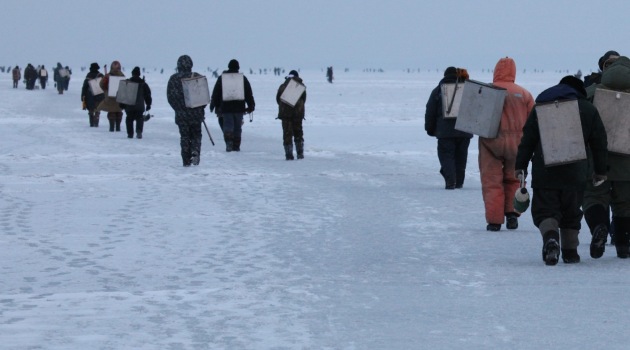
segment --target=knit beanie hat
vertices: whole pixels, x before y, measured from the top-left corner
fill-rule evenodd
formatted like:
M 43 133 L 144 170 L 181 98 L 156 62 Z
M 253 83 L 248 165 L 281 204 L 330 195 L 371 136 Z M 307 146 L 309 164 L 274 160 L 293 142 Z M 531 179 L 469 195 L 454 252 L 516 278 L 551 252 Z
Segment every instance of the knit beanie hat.
M 604 64 L 608 59 L 613 58 L 617 58 L 621 55 L 616 51 L 610 50 L 611 51 L 607 51 L 598 61 L 598 65 L 600 70 L 603 70 L 604 66 Z
M 584 96 L 588 95 L 585 89 L 583 81 L 572 75 L 569 75 L 564 77 L 560 80 L 560 84 L 564 84 L 569 86 L 576 90 L 578 92 Z
M 139 77 L 140 75 L 140 69 L 137 65 L 136 67 L 134 67 L 131 74 L 133 75 L 131 76 Z
M 450 66 L 444 72 L 444 76 L 456 76 L 457 74 L 457 68 Z
M 240 69 L 239 62 L 235 59 L 233 59 L 229 61 L 228 68 L 231 70 L 238 70 Z

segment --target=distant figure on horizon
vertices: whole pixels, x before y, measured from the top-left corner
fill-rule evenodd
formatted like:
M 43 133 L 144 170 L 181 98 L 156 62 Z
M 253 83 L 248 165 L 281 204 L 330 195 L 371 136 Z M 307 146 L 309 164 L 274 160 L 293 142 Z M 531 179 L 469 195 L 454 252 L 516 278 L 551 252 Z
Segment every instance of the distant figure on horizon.
M 13 67 L 12 73 L 13 83 L 13 88 L 18 88 L 18 84 L 20 79 L 21 79 L 21 71 L 18 65 L 16 65 L 14 69 Z
M 333 75 L 333 67 L 331 66 L 329 67 L 327 67 L 327 71 L 326 76 L 328 82 L 331 83 L 332 83 L 334 78 Z
M 26 81 L 26 89 L 31 90 L 33 90 L 35 86 L 35 83 L 37 79 L 37 72 L 35 68 L 32 64 L 29 63 L 25 69 L 24 72 L 24 77 Z
M 40 83 L 42 89 L 45 89 L 48 78 L 48 73 L 43 64 L 39 69 L 38 72 Z
M 55 82 L 55 87 L 57 88 L 58 94 L 63 94 L 65 83 L 65 79 L 68 75 L 68 71 L 58 62 L 56 67 L 53 70 L 53 74 L 54 72 L 53 78 Z

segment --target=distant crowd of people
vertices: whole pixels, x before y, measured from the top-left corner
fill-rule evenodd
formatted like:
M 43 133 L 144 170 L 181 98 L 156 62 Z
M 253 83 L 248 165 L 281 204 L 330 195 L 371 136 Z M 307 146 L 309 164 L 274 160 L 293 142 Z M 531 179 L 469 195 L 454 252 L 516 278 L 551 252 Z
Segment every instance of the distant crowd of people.
M 21 69 L 17 64 L 14 68 L 9 67 L 8 70 L 12 73 L 13 88 L 18 88 L 20 80 L 23 78 L 23 82 L 27 90 L 33 90 L 38 88 L 45 89 L 47 85 L 49 73 L 43 64 L 35 67 L 29 62 L 24 69 L 23 75 Z M 63 91 L 67 91 L 72 73 L 71 69 L 67 66 L 63 67 L 59 62 L 56 68 L 53 69 L 55 86 L 59 92 L 59 94 L 63 94 Z M 39 82 L 39 86 L 35 85 Z

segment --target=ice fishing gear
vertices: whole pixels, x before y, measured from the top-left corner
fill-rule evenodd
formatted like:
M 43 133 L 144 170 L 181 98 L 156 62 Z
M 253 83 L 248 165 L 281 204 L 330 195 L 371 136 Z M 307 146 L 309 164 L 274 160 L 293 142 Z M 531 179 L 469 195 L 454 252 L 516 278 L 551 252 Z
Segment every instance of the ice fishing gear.
M 530 197 L 527 189 L 525 185 L 525 173 L 519 175 L 520 183 L 520 187 L 516 190 L 513 202 L 514 208 L 518 213 L 523 213 L 528 209 L 530 202 Z
M 146 114 L 144 114 L 143 117 L 144 122 L 146 122 L 150 120 L 150 119 L 154 116 L 148 113 Z
M 213 146 L 215 145 L 215 144 L 212 138 L 208 128 L 205 122 L 205 120 L 202 121 L 202 122 L 206 130 L 210 140 Z

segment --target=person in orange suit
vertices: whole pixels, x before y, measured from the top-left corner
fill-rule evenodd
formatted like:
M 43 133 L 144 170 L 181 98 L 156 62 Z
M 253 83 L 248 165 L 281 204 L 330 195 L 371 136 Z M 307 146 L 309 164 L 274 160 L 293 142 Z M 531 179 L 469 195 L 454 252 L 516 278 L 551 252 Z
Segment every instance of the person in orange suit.
M 514 176 L 516 155 L 522 135 L 522 130 L 527 118 L 535 103 L 531 93 L 515 83 L 516 71 L 516 64 L 512 58 L 506 57 L 500 59 L 495 66 L 493 80 L 494 85 L 507 90 L 497 138 L 488 138 L 480 137 L 478 146 L 479 154 L 478 158 L 487 226 L 487 231 L 499 231 L 505 219 L 506 228 L 512 230 L 518 228 L 518 218 L 521 214 L 516 212 L 513 205 L 513 201 L 516 190 L 520 187 L 520 180 Z

